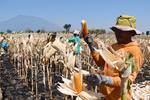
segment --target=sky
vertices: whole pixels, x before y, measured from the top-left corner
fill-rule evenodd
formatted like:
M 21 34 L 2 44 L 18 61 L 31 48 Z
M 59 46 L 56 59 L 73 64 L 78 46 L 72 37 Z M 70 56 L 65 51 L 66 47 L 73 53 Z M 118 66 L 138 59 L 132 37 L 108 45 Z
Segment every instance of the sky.
M 123 14 L 126 15 L 131 15 L 136 17 L 137 21 L 137 29 L 138 29 L 144 32 L 145 31 L 150 30 L 150 0 L 0 0 L 0 21 L 4 21 L 13 17 L 20 15 L 25 15 L 39 17 L 43 18 L 58 25 L 63 27 L 64 24 L 71 24 L 73 29 L 80 29 L 81 25 L 81 20 L 83 19 L 87 20 L 89 28 L 103 28 L 107 30 L 112 26 L 115 25 L 116 19 L 119 16 Z

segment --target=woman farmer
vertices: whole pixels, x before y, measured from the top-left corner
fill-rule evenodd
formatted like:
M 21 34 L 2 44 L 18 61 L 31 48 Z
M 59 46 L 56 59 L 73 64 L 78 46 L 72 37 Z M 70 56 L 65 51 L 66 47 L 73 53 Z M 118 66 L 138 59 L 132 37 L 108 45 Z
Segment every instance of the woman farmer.
M 132 68 L 132 72 L 128 77 L 128 85 L 129 85 L 127 89 L 127 100 L 131 100 L 131 89 L 129 88 L 134 81 L 139 71 L 142 66 L 143 62 L 143 56 L 140 49 L 139 44 L 136 42 L 132 41 L 132 36 L 139 34 L 141 34 L 136 28 L 136 18 L 133 16 L 121 15 L 123 16 L 119 16 L 117 19 L 116 25 L 110 28 L 114 31 L 116 37 L 117 43 L 116 43 L 110 46 L 117 52 L 122 51 L 127 52 L 133 55 L 134 61 L 134 68 Z M 100 92 L 104 94 L 106 98 L 104 99 L 109 100 L 120 100 L 121 98 L 121 79 L 120 72 L 117 70 L 108 65 L 101 56 L 94 48 L 93 43 L 93 38 L 89 35 L 88 35 L 84 37 L 85 42 L 87 43 L 90 49 L 91 53 L 92 56 L 97 65 L 103 67 L 103 75 L 100 74 L 92 76 L 88 81 L 92 84 L 90 85 L 98 85 L 100 90 Z
M 4 36 L 0 36 L 0 48 L 1 46 L 4 50 L 5 51 L 7 52 L 8 48 L 9 48 L 9 44 Z
M 80 43 L 81 41 L 79 33 L 81 33 L 77 30 L 74 30 L 73 35 L 72 37 L 68 38 L 68 42 L 70 43 L 74 43 L 75 48 L 74 53 L 75 55 L 79 55 L 80 53 Z
M 80 54 L 81 50 L 80 43 L 81 42 L 80 35 L 80 31 L 76 30 L 74 30 L 73 35 L 72 37 L 68 38 L 68 40 L 66 40 L 70 43 L 73 43 L 75 47 L 74 50 L 75 60 L 76 58 L 75 63 L 76 67 L 80 68 L 81 67 L 80 60 Z

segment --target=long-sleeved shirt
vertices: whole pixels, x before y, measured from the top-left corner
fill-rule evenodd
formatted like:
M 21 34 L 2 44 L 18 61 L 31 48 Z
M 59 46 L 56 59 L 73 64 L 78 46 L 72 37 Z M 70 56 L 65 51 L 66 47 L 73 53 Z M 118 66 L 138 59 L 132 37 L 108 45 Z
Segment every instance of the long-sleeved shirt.
M 8 48 L 9 46 L 8 42 L 4 40 L 0 42 L 0 47 L 4 48 Z
M 81 40 L 79 36 L 74 36 L 72 37 L 71 37 L 68 39 L 68 43 L 69 41 L 71 44 L 71 42 L 76 44 L 77 45 L 75 49 L 75 53 L 78 54 L 80 54 L 80 44 Z
M 107 85 L 101 85 L 99 89 L 100 89 L 100 92 L 104 94 L 106 96 L 106 100 L 120 100 L 121 98 L 121 79 L 119 73 L 120 75 L 119 71 L 111 67 L 106 63 L 104 61 L 98 52 L 94 51 L 92 52 L 91 53 L 91 54 L 94 60 L 98 66 L 101 66 L 102 62 L 104 65 L 103 74 L 107 76 L 108 76 L 112 77 L 113 83 L 113 84 L 109 86 Z M 128 52 L 132 54 L 135 60 L 135 67 L 136 67 L 134 71 L 130 74 L 128 78 L 131 83 L 133 83 L 139 71 L 142 66 L 143 62 L 143 56 L 139 46 L 136 42 L 131 42 L 127 44 L 113 44 L 112 47 L 116 52 L 122 50 L 126 52 Z M 131 99 L 131 90 L 129 90 L 128 93 L 127 97 L 128 99 L 129 100 Z

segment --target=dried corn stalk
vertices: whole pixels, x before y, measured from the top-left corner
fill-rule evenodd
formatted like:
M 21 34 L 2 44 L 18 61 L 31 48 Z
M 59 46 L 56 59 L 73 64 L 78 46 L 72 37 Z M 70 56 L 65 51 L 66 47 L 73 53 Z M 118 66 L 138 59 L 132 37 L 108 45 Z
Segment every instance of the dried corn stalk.
M 0 87 L 0 100 L 2 100 L 3 96 L 2 93 L 2 89 Z
M 51 42 L 50 42 L 44 47 L 43 56 L 42 58 L 44 63 L 47 63 L 49 59 L 57 50 L 55 49 L 51 46 Z
M 55 49 L 59 51 L 65 55 L 66 55 L 66 45 L 62 43 L 59 39 L 56 39 L 52 44 L 51 46 Z
M 150 46 L 147 46 L 149 52 L 150 54 Z
M 71 54 L 70 52 L 67 58 L 67 64 L 66 64 L 68 68 L 72 71 L 75 65 L 75 54 L 74 56 L 72 51 Z

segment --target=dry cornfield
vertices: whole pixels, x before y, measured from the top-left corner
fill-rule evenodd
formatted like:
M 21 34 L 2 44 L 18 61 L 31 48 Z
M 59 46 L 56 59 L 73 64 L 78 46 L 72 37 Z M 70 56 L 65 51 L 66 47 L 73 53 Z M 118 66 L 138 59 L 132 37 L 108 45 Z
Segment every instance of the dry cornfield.
M 73 54 L 74 45 L 67 43 L 66 39 L 72 35 L 69 34 L 58 33 L 56 40 L 52 43 L 48 41 L 49 35 L 46 33 L 39 34 L 37 33 L 28 34 L 30 33 L 23 33 L 21 34 L 10 34 L 4 35 L 8 41 L 10 45 L 7 53 L 1 49 L 1 67 L 0 65 L 1 73 L 0 79 L 2 94 L 3 92 L 3 98 L 8 99 L 22 100 L 39 99 L 47 99 L 45 100 L 54 99 L 59 100 L 70 99 L 73 97 L 68 96 L 61 93 L 61 86 L 66 87 L 66 86 L 62 85 L 62 81 L 63 83 L 62 77 L 66 78 L 71 80 L 72 72 L 75 70 L 80 70 L 83 75 L 85 74 L 87 75 L 92 68 L 97 68 L 95 63 L 90 55 L 90 52 L 85 42 L 81 40 L 81 47 L 82 49 L 79 61 L 80 63 L 80 69 L 74 68 L 75 64 L 75 57 Z M 145 89 L 147 90 L 141 89 L 142 91 L 146 91 L 145 94 L 150 94 L 150 86 L 149 82 L 150 78 L 149 79 L 150 71 L 150 36 L 143 35 L 132 38 L 139 43 L 145 59 L 145 62 L 136 80 L 136 84 L 133 85 L 134 89 L 134 98 L 144 98 L 142 97 L 137 97 L 136 93 L 141 93 L 136 91 L 135 88 L 138 88 L 139 92 L 140 90 L 140 82 Z M 114 35 L 110 34 L 101 34 L 94 37 L 97 42 L 101 41 L 107 46 L 108 46 L 116 42 Z M 84 95 L 88 96 L 87 92 L 77 96 L 85 99 Z M 143 81 L 146 81 L 145 86 L 143 86 Z M 96 89 L 92 91 L 96 93 Z M 92 96 L 89 95 L 89 98 L 92 98 Z M 83 77 L 83 83 L 85 81 Z M 70 90 L 75 94 L 72 90 Z M 101 69 L 96 69 L 99 70 Z M 59 86 L 58 84 L 59 81 Z

